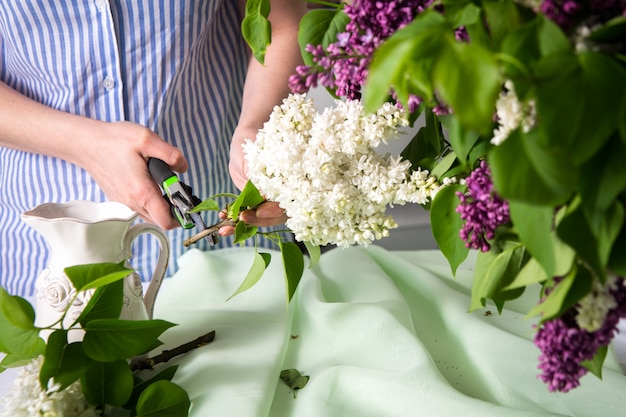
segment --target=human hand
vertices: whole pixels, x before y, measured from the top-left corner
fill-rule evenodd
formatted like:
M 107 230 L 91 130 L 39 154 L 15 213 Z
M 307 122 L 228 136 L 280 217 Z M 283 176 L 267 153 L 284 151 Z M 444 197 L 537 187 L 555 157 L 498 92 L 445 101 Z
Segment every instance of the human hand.
M 246 224 L 261 227 L 269 227 L 284 224 L 288 219 L 283 209 L 275 202 L 266 201 L 255 208 L 242 211 L 239 215 L 239 219 L 245 222 Z M 224 226 L 219 229 L 218 234 L 221 236 L 229 236 L 234 234 L 234 226 Z M 226 218 L 226 213 L 222 212 L 219 214 L 222 219 Z
M 243 148 L 246 139 L 255 140 L 256 138 L 257 130 L 238 127 L 234 133 L 231 143 L 230 151 L 229 170 L 232 179 L 235 185 L 241 190 L 244 188 L 248 180 L 248 171 Z
M 240 127 L 235 131 L 231 145 L 229 170 L 234 183 L 240 190 L 244 187 L 248 180 L 247 174 L 248 174 L 246 162 L 242 145 L 245 143 L 245 139 L 255 139 L 257 131 L 254 129 L 244 129 Z M 276 202 L 266 201 L 255 208 L 243 211 L 239 215 L 239 219 L 250 225 L 261 227 L 269 227 L 283 224 L 288 220 L 284 210 Z M 230 226 L 225 226 L 220 228 L 219 233 L 222 236 L 228 236 L 234 234 L 234 227 Z M 221 219 L 226 217 L 224 213 L 220 213 Z
M 181 225 L 171 214 L 169 205 L 162 195 L 161 190 L 149 173 L 147 165 L 148 157 L 160 158 L 176 172 L 185 172 L 189 165 L 179 149 L 167 143 L 152 131 L 140 125 L 128 122 L 105 123 L 99 122 L 103 124 L 94 138 L 87 143 L 85 149 L 81 149 L 80 155 L 76 162 L 87 170 L 110 200 L 123 203 L 139 214 L 141 218 L 155 224 L 164 229 L 172 229 Z

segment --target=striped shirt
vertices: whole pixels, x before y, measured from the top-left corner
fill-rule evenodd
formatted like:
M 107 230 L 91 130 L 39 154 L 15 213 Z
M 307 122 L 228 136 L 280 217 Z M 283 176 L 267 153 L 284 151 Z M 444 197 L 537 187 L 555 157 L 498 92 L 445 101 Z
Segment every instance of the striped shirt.
M 241 36 L 236 2 L 231 0 L 1 0 L 0 5 L 0 80 L 26 96 L 56 109 L 105 121 L 129 121 L 144 125 L 181 150 L 190 163 L 188 173 L 180 177 L 201 199 L 222 192 L 237 192 L 228 174 L 229 144 L 238 119 L 247 64 L 247 52 Z M 0 147 L 0 283 L 10 294 L 34 295 L 36 275 L 48 264 L 47 242 L 20 219 L 20 214 L 44 202 L 63 202 L 73 200 L 106 201 L 105 196 L 90 176 L 79 167 L 59 159 Z M 134 247 L 133 265 L 147 280 L 155 265 L 158 242 L 150 235 L 139 237 Z M 179 229 L 167 233 L 171 244 L 170 275 L 176 266 L 176 258 L 185 250 L 181 242 L 196 231 Z M 212 225 L 217 219 L 207 212 L 205 221 Z M 232 239 L 222 239 L 221 245 L 231 245 Z M 117 162 L 111 161 L 112 170 Z

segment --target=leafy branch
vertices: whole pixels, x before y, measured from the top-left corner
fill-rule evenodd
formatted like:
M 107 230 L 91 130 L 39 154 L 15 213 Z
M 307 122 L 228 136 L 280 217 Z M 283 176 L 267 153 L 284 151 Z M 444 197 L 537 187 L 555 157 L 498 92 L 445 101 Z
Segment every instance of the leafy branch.
M 243 245 L 244 241 L 263 235 L 276 244 L 281 252 L 288 301 L 292 298 L 304 271 L 304 253 L 297 244 L 281 236 L 281 231 L 261 232 L 257 226 L 252 226 L 247 224 L 239 218 L 240 213 L 246 210 L 255 209 L 266 200 L 250 180 L 239 195 L 229 194 L 219 194 L 209 197 L 194 208 L 193 212 L 208 211 L 220 211 L 226 215 L 224 219 L 186 240 L 185 245 L 190 245 L 206 236 L 214 233 L 222 227 L 234 227 L 234 242 Z M 260 279 L 271 262 L 271 253 L 259 252 L 255 244 L 254 259 L 248 273 L 240 285 L 228 299 L 233 297 L 253 287 Z M 305 247 L 310 259 L 309 268 L 316 265 L 320 257 L 320 247 L 304 241 Z M 223 197 L 234 199 L 223 211 L 217 200 Z
M 152 369 L 158 364 L 168 362 L 169 360 L 186 353 L 194 349 L 205 346 L 214 340 L 215 336 L 215 331 L 212 331 L 191 341 L 177 347 L 171 350 L 164 350 L 159 354 L 153 357 L 144 357 L 136 358 L 131 361 L 131 370 L 134 371 Z
M 133 271 L 124 267 L 122 263 L 101 263 L 74 266 L 65 269 L 65 273 L 76 290 L 76 294 L 89 290 L 95 290 L 78 318 L 68 326 L 64 326 L 64 320 L 71 303 L 66 308 L 62 319 L 44 327 L 35 326 L 35 311 L 28 301 L 18 296 L 11 296 L 0 286 L 0 350 L 6 354 L 1 364 L 2 368 L 21 366 L 40 356 L 44 358 L 39 374 L 41 389 L 48 393 L 62 391 L 79 380 L 86 401 L 102 410 L 112 407 L 122 407 L 130 411 L 132 415 L 145 415 L 156 412 L 161 416 L 183 417 L 188 415 L 190 401 L 185 391 L 171 381 L 176 367 L 169 367 L 150 380 L 144 381 L 135 373 L 139 370 L 148 369 L 213 341 L 214 332 L 148 359 L 145 355 L 162 344 L 158 338 L 175 324 L 162 320 L 125 320 L 119 319 L 123 306 L 123 278 Z M 81 335 L 80 341 L 73 341 L 70 332 Z M 49 332 L 46 342 L 41 336 L 42 332 Z

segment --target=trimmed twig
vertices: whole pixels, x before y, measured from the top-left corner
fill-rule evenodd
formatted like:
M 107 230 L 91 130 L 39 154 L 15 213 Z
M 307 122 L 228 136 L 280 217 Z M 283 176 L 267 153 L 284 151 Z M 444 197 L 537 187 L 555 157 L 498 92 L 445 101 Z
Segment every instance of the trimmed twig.
M 184 246 L 187 247 L 212 234 L 218 231 L 221 227 L 228 226 L 235 226 L 235 222 L 230 219 L 225 219 L 207 228 L 208 229 L 203 230 L 189 238 L 184 241 Z
M 160 363 L 164 363 L 175 357 L 189 352 L 192 350 L 206 345 L 213 341 L 215 337 L 215 330 L 208 333 L 182 345 L 170 350 L 165 350 L 161 353 L 151 358 L 149 357 L 142 357 L 132 360 L 130 366 L 132 372 L 140 370 L 153 369 L 154 366 Z

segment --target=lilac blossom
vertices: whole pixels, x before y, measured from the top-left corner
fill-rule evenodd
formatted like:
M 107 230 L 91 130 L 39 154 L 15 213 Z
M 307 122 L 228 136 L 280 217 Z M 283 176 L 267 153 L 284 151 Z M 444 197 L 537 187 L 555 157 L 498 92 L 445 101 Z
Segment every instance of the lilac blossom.
M 395 0 L 384 2 L 376 0 L 355 0 L 350 4 L 346 5 L 344 11 L 350 20 L 346 27 L 345 32 L 338 34 L 336 42 L 329 45 L 325 51 L 322 46 L 308 46 L 306 50 L 312 54 L 313 66 L 300 66 L 288 82 L 293 93 L 302 93 L 306 91 L 312 86 L 320 85 L 335 90 L 335 95 L 352 99 L 359 99 L 361 95 L 361 88 L 365 81 L 368 67 L 371 62 L 374 52 L 384 40 L 413 20 L 415 16 L 423 11 L 431 4 L 433 0 Z
M 576 317 L 579 313 L 576 307 L 573 307 L 561 316 L 543 323 L 536 334 L 534 343 L 541 351 L 538 368 L 543 372 L 538 376 L 542 381 L 548 384 L 548 390 L 552 392 L 567 392 L 579 386 L 580 380 L 588 371 L 581 363 L 592 359 L 600 347 L 608 346 L 616 333 L 618 321 L 626 316 L 626 288 L 623 277 L 618 277 L 610 291 L 614 299 L 614 307 L 608 311 L 600 328 L 592 332 L 580 328 L 577 323 Z
M 423 102 L 422 98 L 415 95 L 409 95 L 408 98 L 408 113 L 412 113 L 417 110 L 422 103 Z M 402 109 L 404 109 L 404 107 L 394 91 L 392 95 L 393 100 L 396 102 L 398 107 Z
M 467 194 L 457 193 L 461 201 L 456 210 L 465 222 L 459 236 L 465 241 L 467 248 L 478 249 L 486 253 L 490 248 L 489 240 L 494 238 L 496 227 L 510 222 L 509 203 L 502 199 L 493 189 L 493 184 L 491 178 L 491 173 L 484 159 L 478 168 L 474 170 L 466 180 L 468 190 Z
M 447 106 L 443 104 L 437 104 L 432 110 L 435 115 L 440 116 L 444 116 L 452 113 L 451 109 Z
M 600 16 L 606 19 L 620 15 L 626 14 L 626 0 L 544 0 L 538 9 L 547 17 L 552 20 L 564 30 L 569 30 L 579 22 L 591 15 Z
M 469 34 L 464 26 L 461 26 L 455 30 L 455 37 L 457 41 L 465 43 L 469 43 L 470 39 Z

